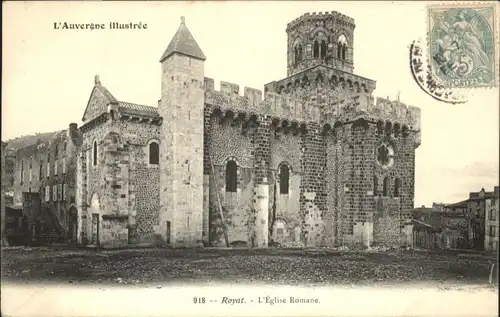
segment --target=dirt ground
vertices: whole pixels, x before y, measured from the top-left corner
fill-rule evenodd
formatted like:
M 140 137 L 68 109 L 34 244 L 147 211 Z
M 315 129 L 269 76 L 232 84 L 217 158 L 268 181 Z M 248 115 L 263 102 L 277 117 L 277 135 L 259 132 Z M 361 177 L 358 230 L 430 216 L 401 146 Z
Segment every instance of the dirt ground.
M 182 249 L 178 250 L 166 249 L 95 250 L 85 249 L 73 249 L 65 247 L 11 247 L 2 250 L 2 282 L 17 283 L 43 282 L 85 284 L 91 283 L 139 285 L 153 283 L 194 283 L 198 284 L 239 283 L 262 283 L 286 285 L 369 285 L 434 284 L 446 287 L 466 285 L 489 286 L 488 282 L 492 259 L 477 255 L 463 256 L 456 252 L 438 253 L 419 251 L 395 251 L 391 252 L 347 251 L 320 249 L 313 250 L 267 249 L 250 250 L 246 249 L 206 249 L 200 250 Z

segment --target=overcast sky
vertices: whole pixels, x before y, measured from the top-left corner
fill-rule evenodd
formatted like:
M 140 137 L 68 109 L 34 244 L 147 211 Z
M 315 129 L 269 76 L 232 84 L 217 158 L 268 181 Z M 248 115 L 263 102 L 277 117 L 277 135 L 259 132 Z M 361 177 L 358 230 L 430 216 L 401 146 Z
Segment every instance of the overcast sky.
M 221 80 L 239 84 L 241 94 L 244 86 L 263 89 L 264 84 L 286 77 L 286 24 L 306 12 L 323 11 L 339 11 L 355 19 L 354 54 L 354 73 L 377 81 L 375 96 L 395 98 L 401 90 L 401 101 L 422 108 L 422 145 L 417 149 L 415 202 L 417 206 L 434 202 L 454 202 L 467 198 L 469 191 L 490 190 L 498 183 L 499 123 L 498 89 L 478 89 L 469 93 L 468 104 L 452 105 L 436 101 L 424 93 L 413 81 L 408 65 L 408 46 L 413 40 L 424 39 L 427 31 L 425 4 L 420 2 L 391 3 L 375 2 L 310 2 L 182 2 L 114 3 L 101 2 L 81 3 L 59 2 L 46 3 L 36 2 L 3 2 L 2 140 L 22 135 L 68 128 L 70 122 L 80 122 L 93 86 L 94 74 L 99 74 L 103 85 L 119 100 L 156 106 L 160 95 L 160 58 L 179 25 L 181 16 L 185 16 L 188 27 L 206 56 L 205 76 L 215 79 L 217 89 Z M 113 21 L 124 23 L 147 23 L 147 30 L 54 30 L 54 22 L 83 23 L 108 23 Z

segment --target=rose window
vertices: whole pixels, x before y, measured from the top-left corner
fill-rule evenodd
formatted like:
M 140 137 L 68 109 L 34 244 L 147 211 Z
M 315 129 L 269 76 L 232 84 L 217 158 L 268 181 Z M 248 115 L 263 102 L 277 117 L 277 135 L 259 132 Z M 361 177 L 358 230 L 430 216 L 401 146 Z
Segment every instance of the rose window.
M 388 167 L 392 166 L 394 159 L 394 152 L 392 146 L 384 143 L 377 148 L 377 159 L 378 163 L 384 167 Z

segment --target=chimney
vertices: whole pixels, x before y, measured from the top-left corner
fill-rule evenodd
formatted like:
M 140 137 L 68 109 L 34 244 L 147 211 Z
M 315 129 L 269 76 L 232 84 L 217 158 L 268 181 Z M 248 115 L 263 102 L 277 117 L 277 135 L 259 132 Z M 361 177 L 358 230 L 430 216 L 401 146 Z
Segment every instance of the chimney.
M 70 123 L 69 126 L 68 135 L 70 138 L 74 138 L 77 137 L 78 130 L 78 126 L 77 123 Z

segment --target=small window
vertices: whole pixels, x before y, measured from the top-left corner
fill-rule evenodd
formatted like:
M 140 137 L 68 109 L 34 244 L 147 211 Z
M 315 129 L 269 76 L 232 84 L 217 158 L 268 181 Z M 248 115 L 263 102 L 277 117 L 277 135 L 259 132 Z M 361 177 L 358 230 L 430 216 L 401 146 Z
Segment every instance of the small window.
M 94 141 L 93 146 L 93 166 L 96 166 L 97 165 L 98 149 L 97 143 L 98 142 Z
M 489 220 L 492 221 L 496 221 L 496 210 L 494 209 L 490 209 L 489 212 Z
M 153 142 L 149 144 L 149 164 L 159 165 L 159 144 L 155 142 Z
M 24 162 L 25 161 L 21 160 L 21 165 L 20 178 L 20 182 L 22 185 L 24 178 Z
M 346 35 L 341 34 L 338 38 L 337 43 L 337 58 L 343 60 L 345 60 L 346 50 L 346 46 L 347 40 L 345 36 Z
M 326 42 L 323 40 L 321 43 L 321 58 L 325 58 L 326 57 L 327 47 Z
M 280 172 L 279 170 L 280 176 L 280 194 L 289 194 L 289 167 L 286 165 L 284 164 L 280 166 Z
M 383 183 L 383 196 L 388 196 L 389 190 L 389 178 L 387 177 L 385 177 Z
M 55 146 L 55 159 L 57 159 L 59 151 L 59 147 L 57 143 Z
M 45 200 L 46 202 L 50 201 L 50 186 L 46 186 L 45 189 Z
M 302 59 L 302 47 L 300 44 L 298 47 L 298 52 L 297 50 L 298 56 L 298 61 L 301 61 Z
M 315 41 L 313 47 L 314 58 L 320 57 L 319 56 L 319 46 L 318 41 Z
M 378 180 L 376 176 L 374 176 L 373 183 L 373 192 L 374 196 L 377 196 L 378 194 Z
M 401 181 L 398 177 L 395 181 L 394 193 L 394 197 L 400 197 L 401 185 Z
M 43 163 L 44 165 L 43 161 L 40 161 L 39 170 L 39 180 L 42 180 L 43 172 Z
M 496 226 L 490 226 L 489 235 L 491 237 L 496 237 Z
M 52 188 L 52 201 L 55 201 L 53 202 L 57 201 L 57 185 L 53 185 Z
M 237 186 L 237 166 L 235 162 L 231 160 L 227 162 L 226 167 L 226 192 L 236 192 Z

